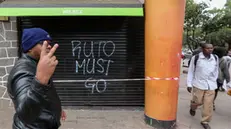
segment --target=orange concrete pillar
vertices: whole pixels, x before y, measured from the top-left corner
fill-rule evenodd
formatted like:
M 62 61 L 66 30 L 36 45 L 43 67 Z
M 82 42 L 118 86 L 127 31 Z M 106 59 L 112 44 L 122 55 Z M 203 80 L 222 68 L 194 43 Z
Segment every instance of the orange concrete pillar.
M 170 79 L 168 78 L 172 78 L 179 77 L 180 73 L 181 52 L 182 44 L 183 28 L 185 9 L 185 0 L 145 0 L 145 77 L 151 77 L 155 80 L 147 80 L 145 83 L 145 119 L 147 123 L 157 128 L 166 129 L 170 129 L 174 128 L 176 123 L 176 119 L 178 99 L 178 92 L 179 80 Z

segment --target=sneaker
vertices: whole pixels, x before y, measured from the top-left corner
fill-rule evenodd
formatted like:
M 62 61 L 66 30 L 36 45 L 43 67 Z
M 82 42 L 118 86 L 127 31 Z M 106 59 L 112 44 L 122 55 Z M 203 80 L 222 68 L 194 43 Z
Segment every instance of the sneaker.
M 197 111 L 195 111 L 191 109 L 190 108 L 190 112 L 189 110 L 191 116 L 195 116 L 196 112 Z
M 211 129 L 211 128 L 208 123 L 201 123 L 201 125 L 202 125 L 204 129 Z

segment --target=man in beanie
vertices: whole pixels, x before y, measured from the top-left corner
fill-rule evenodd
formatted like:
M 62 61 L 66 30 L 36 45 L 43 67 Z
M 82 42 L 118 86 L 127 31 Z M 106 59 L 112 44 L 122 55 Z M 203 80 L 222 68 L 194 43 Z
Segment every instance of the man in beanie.
M 55 44 L 52 48 L 50 44 L 52 39 L 46 31 L 40 28 L 32 28 L 28 29 L 24 29 L 22 37 L 22 47 L 23 51 L 22 56 L 16 63 L 11 71 L 9 76 L 7 85 L 8 93 L 14 104 L 14 107 L 16 112 L 13 119 L 13 129 L 58 129 L 60 126 L 60 119 L 62 114 L 61 103 L 52 82 L 51 77 L 53 74 L 58 63 L 58 61 L 54 55 L 55 52 L 58 47 L 58 44 Z

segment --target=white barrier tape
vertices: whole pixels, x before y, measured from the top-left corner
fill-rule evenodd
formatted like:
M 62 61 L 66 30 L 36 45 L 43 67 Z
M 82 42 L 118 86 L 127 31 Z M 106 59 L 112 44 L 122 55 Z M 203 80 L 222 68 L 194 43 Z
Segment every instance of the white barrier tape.
M 170 78 L 163 78 L 149 77 L 145 77 L 147 78 L 143 78 L 131 79 L 102 79 L 105 81 L 110 81 L 108 82 L 112 81 L 110 82 L 115 81 L 135 81 L 150 80 L 170 80 L 168 81 L 173 80 L 179 80 L 179 78 L 178 77 Z M 54 82 L 87 82 L 85 81 L 91 82 L 100 81 L 98 80 L 95 79 L 91 80 L 54 80 Z
M 178 77 L 170 78 L 162 78 L 150 77 L 146 77 L 147 80 L 179 80 L 179 78 Z
M 115 81 L 135 81 L 150 80 L 170 80 L 168 81 L 175 80 L 179 80 L 179 79 L 178 77 L 170 78 L 164 78 L 150 77 L 145 77 L 147 78 L 143 78 L 129 79 L 104 79 L 104 81 L 112 81 L 110 82 Z M 99 81 L 99 79 L 88 79 L 88 80 L 86 79 L 84 80 L 53 80 L 53 82 L 87 82 L 85 81 L 92 82 Z M 0 83 L 7 83 L 7 81 L 0 81 Z

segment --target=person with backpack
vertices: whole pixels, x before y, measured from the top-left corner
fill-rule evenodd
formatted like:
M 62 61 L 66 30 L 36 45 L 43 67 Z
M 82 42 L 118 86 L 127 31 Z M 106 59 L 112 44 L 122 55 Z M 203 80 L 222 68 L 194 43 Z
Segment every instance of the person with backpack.
M 223 88 L 224 82 L 225 80 L 227 84 L 228 83 L 230 82 L 229 64 L 230 61 L 225 57 L 227 56 L 225 56 L 227 52 L 225 48 L 221 47 L 216 47 L 213 52 L 213 54 L 217 55 L 219 59 L 219 72 L 217 80 L 217 89 L 215 90 L 215 94 L 214 101 L 216 100 L 218 93 L 219 90 L 224 91 L 226 90 Z M 215 110 L 215 104 L 213 104 L 213 110 Z
M 189 93 L 192 93 L 192 98 L 190 106 L 190 111 L 189 111 L 191 116 L 195 116 L 197 107 L 203 105 L 202 111 L 202 115 L 201 124 L 202 125 L 204 129 L 211 129 L 209 122 L 211 121 L 213 109 L 213 104 L 215 93 L 215 89 L 217 89 L 217 83 L 219 64 L 219 59 L 216 55 L 212 54 L 213 50 L 213 45 L 208 43 L 203 43 L 202 45 L 201 43 L 202 52 L 193 56 L 191 60 L 188 72 L 187 81 L 187 89 Z

